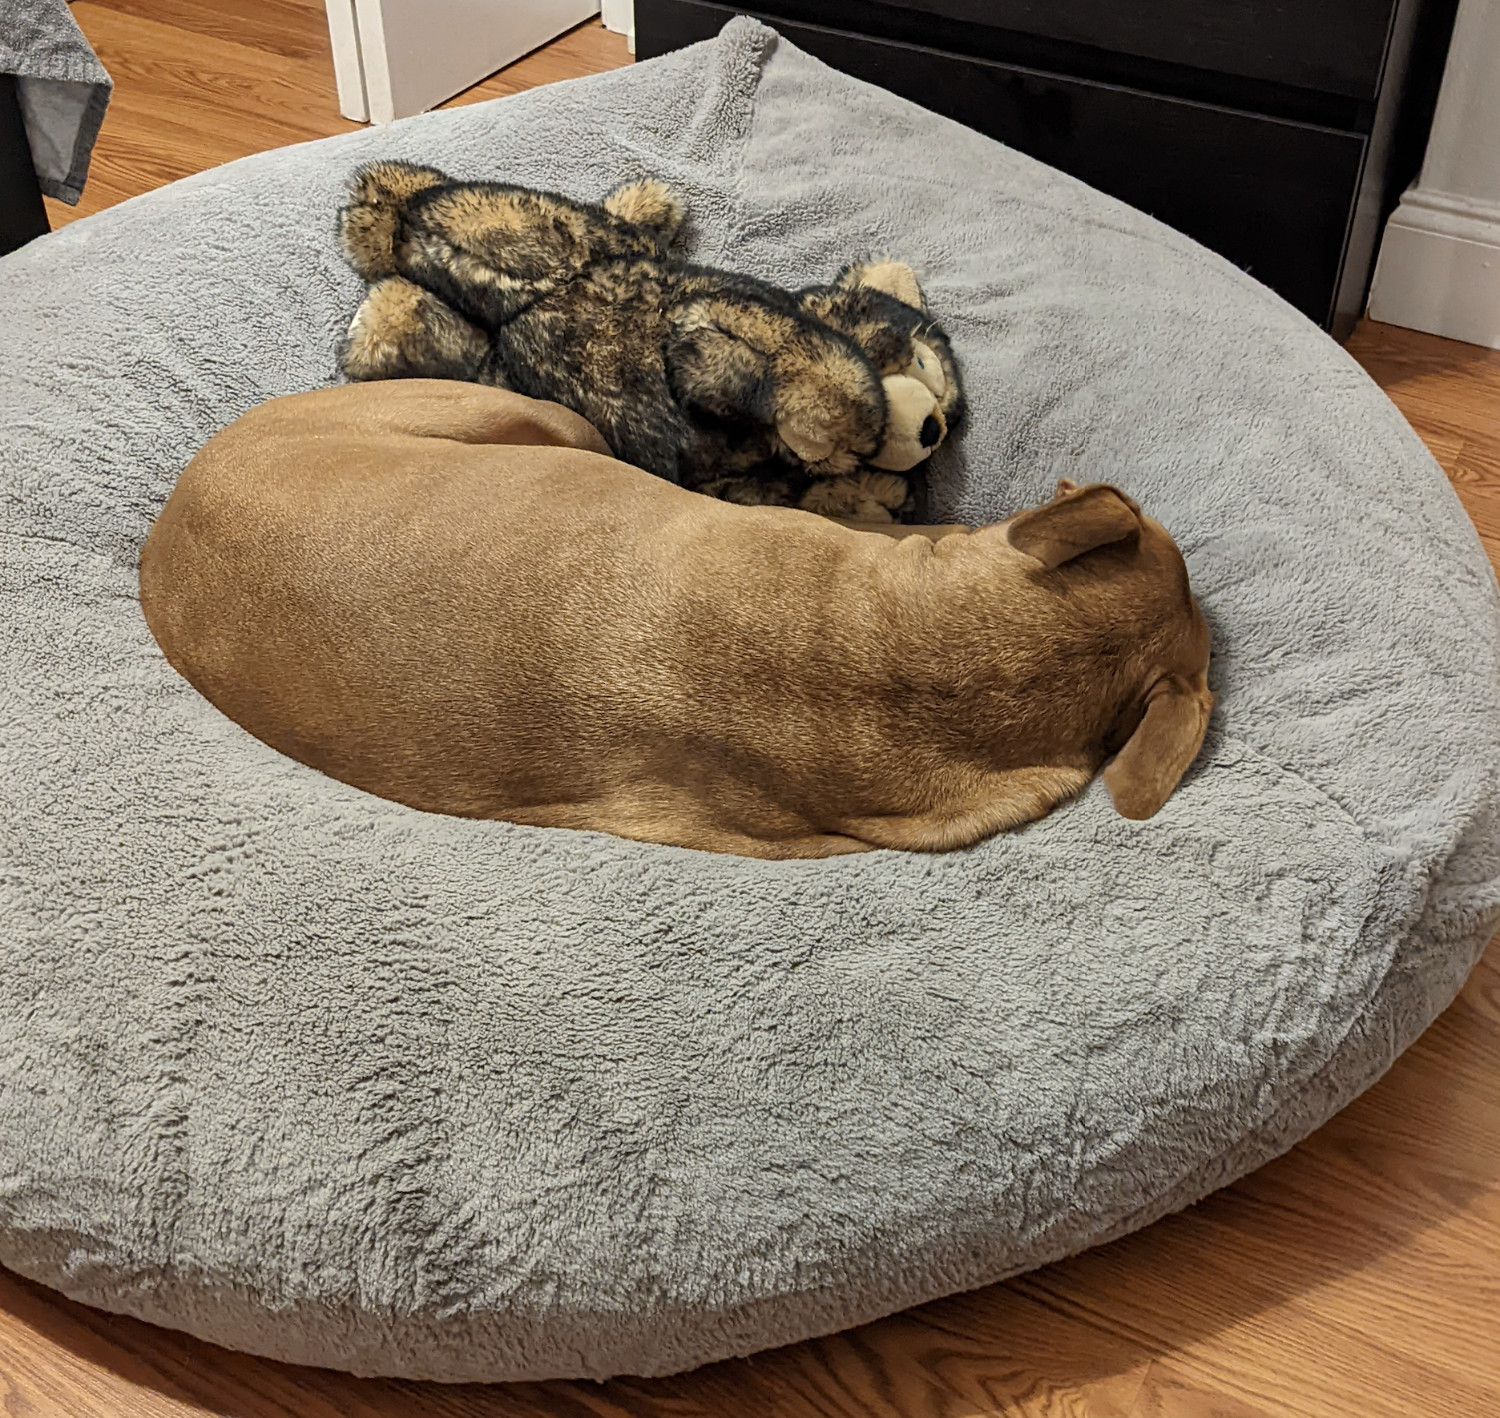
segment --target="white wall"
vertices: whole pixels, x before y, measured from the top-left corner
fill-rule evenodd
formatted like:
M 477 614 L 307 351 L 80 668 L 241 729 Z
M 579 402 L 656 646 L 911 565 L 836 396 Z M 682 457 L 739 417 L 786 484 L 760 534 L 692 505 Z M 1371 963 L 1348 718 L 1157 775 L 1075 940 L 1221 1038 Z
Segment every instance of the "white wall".
M 1418 181 L 1405 193 L 1386 227 L 1372 287 L 1369 310 L 1371 318 L 1500 349 L 1500 0 L 1461 0 L 1427 151 Z

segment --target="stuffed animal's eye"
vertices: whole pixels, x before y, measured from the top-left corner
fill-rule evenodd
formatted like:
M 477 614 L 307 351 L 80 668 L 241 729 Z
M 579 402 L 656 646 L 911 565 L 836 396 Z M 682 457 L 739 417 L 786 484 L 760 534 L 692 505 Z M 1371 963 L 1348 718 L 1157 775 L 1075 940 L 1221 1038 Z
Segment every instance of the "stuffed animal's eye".
M 936 398 L 940 399 L 944 396 L 946 381 L 935 352 L 923 342 L 913 340 L 912 363 L 908 367 L 908 373 L 926 386 Z

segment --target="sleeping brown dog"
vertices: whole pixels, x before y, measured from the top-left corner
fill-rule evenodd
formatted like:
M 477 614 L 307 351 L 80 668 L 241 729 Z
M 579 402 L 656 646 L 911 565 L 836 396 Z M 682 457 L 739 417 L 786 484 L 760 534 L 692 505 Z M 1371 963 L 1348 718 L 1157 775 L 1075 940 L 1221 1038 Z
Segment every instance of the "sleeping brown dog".
M 1041 816 L 1079 791 L 1101 766 L 1119 812 L 1141 818 L 1158 811 L 1199 749 L 1209 714 L 1207 627 L 1191 597 L 1184 561 L 1168 533 L 1113 487 L 1061 485 L 1053 502 L 981 531 L 892 536 L 843 526 L 804 512 L 732 505 L 681 489 L 611 458 L 594 428 L 563 408 L 477 385 L 416 380 L 335 388 L 267 402 L 217 435 L 186 469 L 141 555 L 142 609 L 169 661 L 223 712 L 270 745 L 341 780 L 420 809 L 531 824 L 601 830 L 630 838 L 766 858 L 813 857 L 873 849 L 952 850 Z

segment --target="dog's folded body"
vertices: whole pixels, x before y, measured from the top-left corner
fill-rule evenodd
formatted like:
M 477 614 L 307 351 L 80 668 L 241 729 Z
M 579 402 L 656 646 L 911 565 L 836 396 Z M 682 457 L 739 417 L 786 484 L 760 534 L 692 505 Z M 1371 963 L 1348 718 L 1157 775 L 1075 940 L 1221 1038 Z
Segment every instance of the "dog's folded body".
M 219 434 L 190 463 L 142 551 L 141 600 L 149 625 L 173 666 L 227 715 L 273 747 L 352 785 L 423 810 L 610 832 L 624 837 L 760 857 L 813 857 L 880 847 L 950 850 L 1038 817 L 1080 790 L 1101 766 L 1120 811 L 1140 818 L 1159 809 L 1198 749 L 1208 717 L 1208 634 L 1172 538 L 1112 487 L 1062 484 L 1055 502 L 981 531 L 891 537 L 792 510 L 735 506 L 678 488 L 611 458 L 591 425 L 563 408 L 477 385 L 418 380 L 334 388 L 265 403 Z

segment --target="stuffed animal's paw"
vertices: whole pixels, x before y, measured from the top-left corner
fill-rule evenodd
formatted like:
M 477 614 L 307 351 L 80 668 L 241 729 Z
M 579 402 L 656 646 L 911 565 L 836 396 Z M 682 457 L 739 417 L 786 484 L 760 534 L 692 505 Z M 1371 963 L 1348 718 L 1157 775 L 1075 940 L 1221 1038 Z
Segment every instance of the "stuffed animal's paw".
M 381 160 L 364 165 L 356 171 L 349 186 L 350 201 L 339 213 L 339 234 L 346 253 L 356 272 L 368 282 L 396 274 L 396 244 L 402 206 L 419 193 L 450 183 L 448 176 L 438 169 L 396 160 Z
M 370 289 L 352 321 L 340 352 L 340 366 L 350 379 L 359 381 L 394 378 L 440 378 L 502 384 L 487 368 L 492 345 L 484 333 L 427 290 L 397 275 L 380 281 Z
M 907 504 L 911 490 L 906 479 L 891 473 L 863 470 L 851 476 L 819 480 L 809 487 L 797 504 L 800 508 L 823 516 L 857 521 L 882 523 L 896 521 L 896 514 Z
M 721 420 L 742 420 L 776 432 L 779 456 L 816 477 L 854 473 L 862 459 L 878 450 L 885 423 L 885 397 L 876 371 L 848 339 L 779 304 L 744 292 L 726 280 L 725 288 L 703 295 L 677 313 L 667 350 L 667 368 L 674 394 L 686 405 Z
M 751 476 L 735 476 L 712 479 L 698 486 L 695 490 L 711 497 L 738 505 L 792 507 L 793 500 L 789 484 L 783 479 L 768 479 Z
M 603 203 L 605 210 L 622 220 L 647 229 L 655 234 L 663 246 L 670 244 L 680 229 L 684 216 L 684 210 L 678 198 L 659 180 L 647 178 L 617 188 L 606 197 Z
M 878 451 L 886 421 L 885 395 L 872 367 L 848 342 L 835 337 L 799 332 L 799 338 L 788 342 L 772 363 L 772 399 L 776 434 L 791 454 L 811 475 L 824 478 L 855 473 L 862 459 Z

